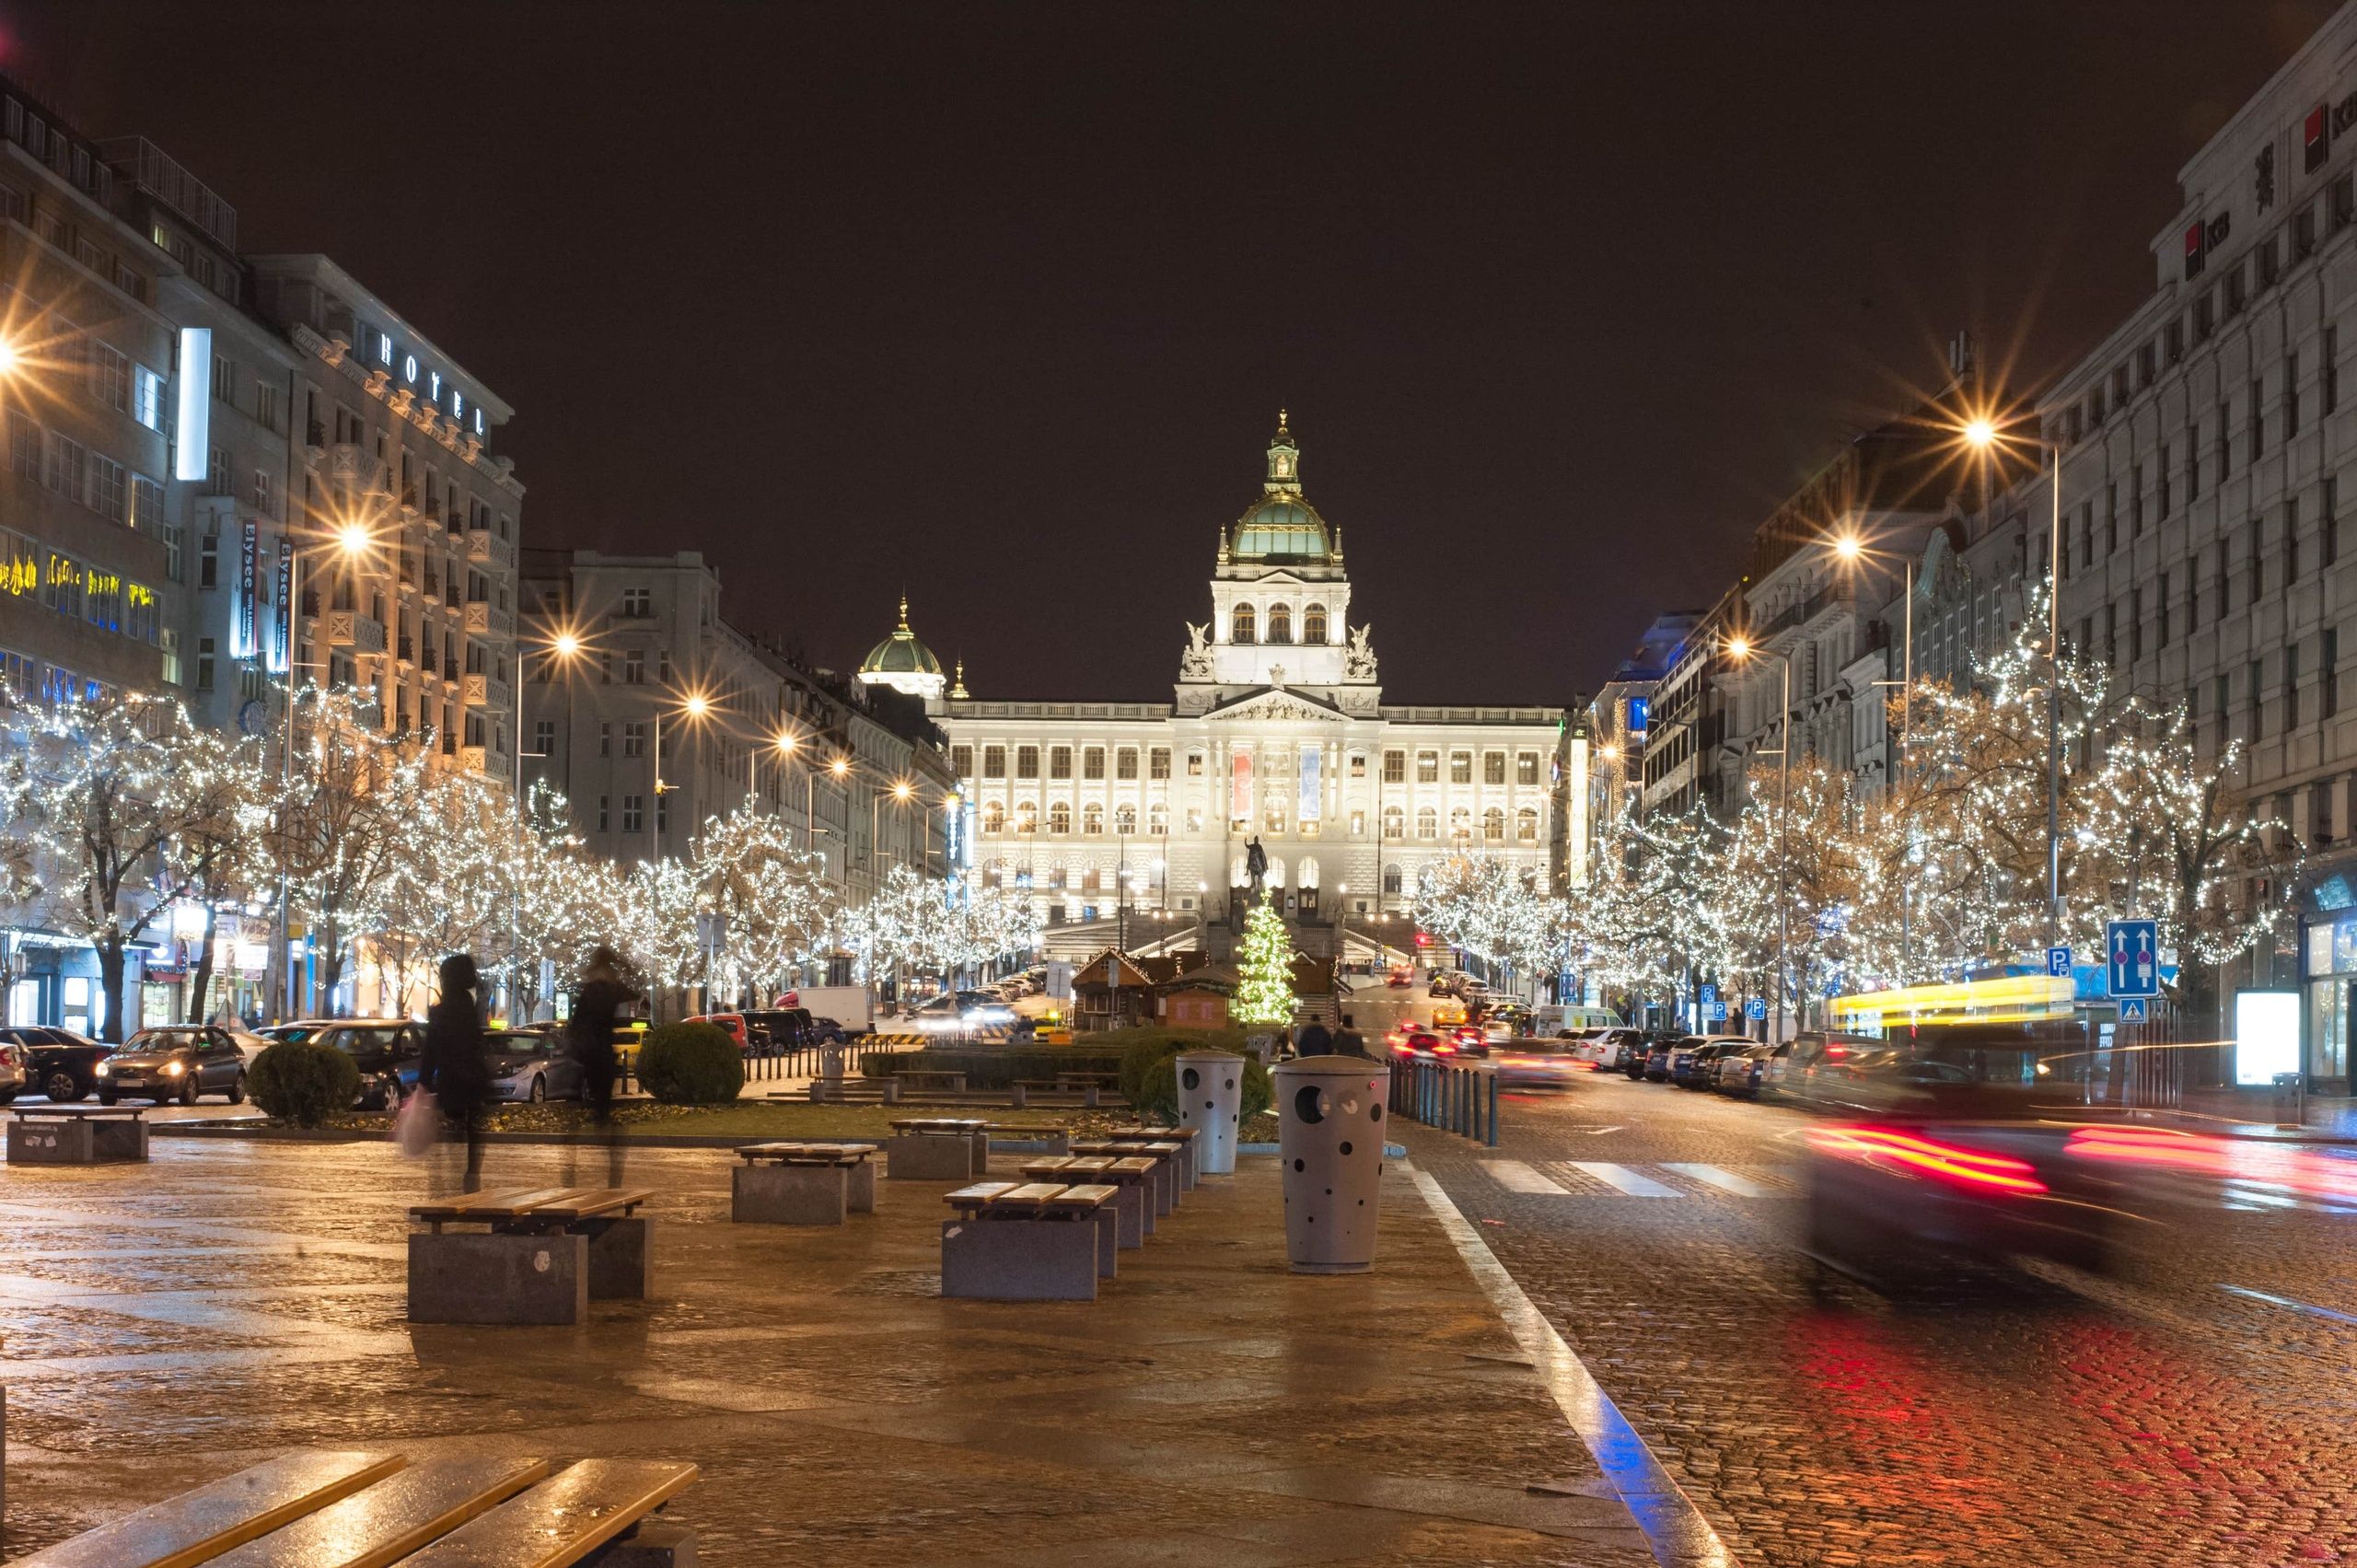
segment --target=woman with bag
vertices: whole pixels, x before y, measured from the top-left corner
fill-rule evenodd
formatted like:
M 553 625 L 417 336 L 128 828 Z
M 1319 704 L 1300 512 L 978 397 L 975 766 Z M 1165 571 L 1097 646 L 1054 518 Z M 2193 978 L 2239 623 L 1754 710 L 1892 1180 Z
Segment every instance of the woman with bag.
M 455 954 L 445 958 L 439 968 L 439 996 L 428 1011 L 421 1055 L 419 1080 L 421 1090 L 432 1094 L 445 1120 L 462 1124 L 468 1144 L 463 1192 L 481 1191 L 482 1115 L 491 1098 L 492 1085 L 477 995 L 480 981 L 476 964 L 470 954 Z

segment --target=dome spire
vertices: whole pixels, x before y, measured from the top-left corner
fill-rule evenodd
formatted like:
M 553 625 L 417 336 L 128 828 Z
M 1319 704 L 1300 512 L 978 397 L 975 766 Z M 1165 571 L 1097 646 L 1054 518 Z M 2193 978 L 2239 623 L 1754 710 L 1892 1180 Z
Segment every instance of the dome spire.
M 1267 473 L 1263 492 L 1272 495 L 1281 494 L 1298 494 L 1301 489 L 1298 477 L 1298 445 L 1289 432 L 1287 411 L 1281 408 L 1277 431 L 1267 449 Z
M 970 700 L 970 695 L 963 682 L 963 665 L 962 655 L 955 660 L 955 673 L 952 685 L 948 692 L 949 698 L 953 700 Z
M 903 633 L 909 633 L 910 629 L 908 621 L 908 601 L 904 588 L 900 594 L 899 603 L 899 621 L 898 630 Z

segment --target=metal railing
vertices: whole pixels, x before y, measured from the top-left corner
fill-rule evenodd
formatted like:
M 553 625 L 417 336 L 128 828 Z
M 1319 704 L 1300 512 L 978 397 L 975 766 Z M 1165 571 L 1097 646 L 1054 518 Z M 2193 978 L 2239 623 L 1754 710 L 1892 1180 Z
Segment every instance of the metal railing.
M 1494 1147 L 1498 1145 L 1498 1080 L 1493 1069 L 1420 1061 L 1395 1062 L 1390 1081 L 1389 1109 L 1393 1113 Z

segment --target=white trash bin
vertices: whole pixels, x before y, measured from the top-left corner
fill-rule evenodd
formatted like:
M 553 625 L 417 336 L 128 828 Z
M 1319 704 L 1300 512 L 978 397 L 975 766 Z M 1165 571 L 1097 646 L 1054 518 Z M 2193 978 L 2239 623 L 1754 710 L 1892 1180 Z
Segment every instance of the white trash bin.
M 1240 1119 L 1240 1101 L 1247 1059 L 1223 1051 L 1202 1051 L 1177 1053 L 1173 1061 L 1180 1127 L 1196 1130 L 1194 1151 L 1196 1175 L 1232 1175 L 1235 1169 Z
M 1371 1267 L 1375 1257 L 1389 1064 L 1354 1056 L 1316 1055 L 1283 1063 L 1271 1070 L 1279 1121 L 1289 1260 L 1295 1273 L 1358 1272 Z

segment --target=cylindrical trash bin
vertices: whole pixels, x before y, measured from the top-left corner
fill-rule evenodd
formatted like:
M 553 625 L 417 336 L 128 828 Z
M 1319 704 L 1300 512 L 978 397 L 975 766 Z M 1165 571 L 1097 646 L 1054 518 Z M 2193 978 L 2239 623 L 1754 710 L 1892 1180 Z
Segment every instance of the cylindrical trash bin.
M 1318 1055 L 1285 1062 L 1271 1069 L 1278 1111 L 1289 1260 L 1294 1272 L 1308 1273 L 1353 1272 L 1371 1267 L 1375 1254 L 1389 1064 L 1349 1056 Z
M 1224 1051 L 1178 1052 L 1173 1061 L 1180 1127 L 1195 1129 L 1194 1152 L 1196 1176 L 1234 1174 L 1239 1129 L 1241 1091 L 1247 1060 Z

